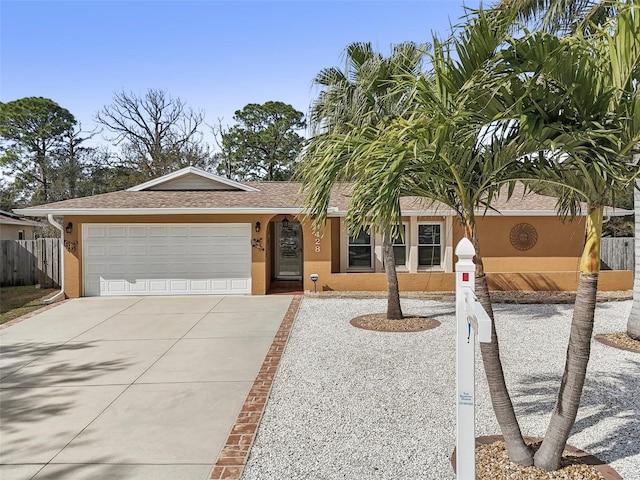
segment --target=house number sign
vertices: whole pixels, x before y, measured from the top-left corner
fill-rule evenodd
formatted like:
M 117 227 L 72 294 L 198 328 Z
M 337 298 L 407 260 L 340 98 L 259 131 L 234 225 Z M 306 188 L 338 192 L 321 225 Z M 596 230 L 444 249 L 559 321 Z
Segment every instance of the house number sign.
M 313 233 L 314 237 L 314 250 L 316 253 L 320 253 L 321 249 L 321 243 L 320 234 L 319 232 L 315 232 Z

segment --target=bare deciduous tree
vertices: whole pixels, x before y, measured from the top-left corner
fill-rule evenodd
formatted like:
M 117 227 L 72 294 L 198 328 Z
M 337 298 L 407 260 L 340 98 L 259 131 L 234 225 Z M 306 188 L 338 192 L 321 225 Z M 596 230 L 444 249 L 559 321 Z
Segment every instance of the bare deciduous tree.
M 134 93 L 122 91 L 115 94 L 113 103 L 105 106 L 96 114 L 96 121 L 115 135 L 110 140 L 117 146 L 121 146 L 123 154 L 122 159 L 123 164 L 136 168 L 144 178 L 153 178 L 189 165 L 204 166 L 209 162 L 209 150 L 202 142 L 202 136 L 199 129 L 204 119 L 204 112 L 191 109 L 180 98 L 172 98 L 165 90 L 149 89 L 142 97 Z

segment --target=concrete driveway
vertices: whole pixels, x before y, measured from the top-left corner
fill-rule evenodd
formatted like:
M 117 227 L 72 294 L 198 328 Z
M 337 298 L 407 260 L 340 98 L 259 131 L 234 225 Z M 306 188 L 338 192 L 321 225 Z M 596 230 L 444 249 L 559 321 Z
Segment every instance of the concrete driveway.
M 280 324 L 292 300 L 292 296 L 246 297 L 216 296 L 186 297 L 143 297 L 87 298 L 72 300 L 0 331 L 0 476 L 3 480 L 24 479 L 87 479 L 91 478 L 204 480 L 208 477 Z

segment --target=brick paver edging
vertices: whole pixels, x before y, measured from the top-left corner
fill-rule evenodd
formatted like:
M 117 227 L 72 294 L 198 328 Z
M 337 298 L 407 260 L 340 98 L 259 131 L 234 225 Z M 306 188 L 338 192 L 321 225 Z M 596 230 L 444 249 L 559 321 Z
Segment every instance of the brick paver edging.
M 294 297 L 275 336 L 273 341 L 235 422 L 216 462 L 210 477 L 213 480 L 239 480 L 246 464 L 267 400 L 269 396 L 275 375 L 283 353 L 298 309 L 303 297 L 299 295 Z

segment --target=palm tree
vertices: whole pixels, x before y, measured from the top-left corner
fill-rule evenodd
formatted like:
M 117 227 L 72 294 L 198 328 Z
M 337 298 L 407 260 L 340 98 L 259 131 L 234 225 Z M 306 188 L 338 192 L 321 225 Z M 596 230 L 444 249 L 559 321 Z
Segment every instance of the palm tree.
M 620 6 L 625 3 L 635 4 L 635 2 L 627 2 L 580 0 L 500 0 L 499 7 L 513 10 L 517 12 L 521 20 L 528 22 L 534 21 L 541 30 L 553 33 L 572 33 L 578 31 L 590 33 L 596 28 L 603 25 L 609 20 L 616 17 Z M 640 243 L 640 201 L 638 197 L 640 193 L 640 180 L 637 180 L 634 192 L 635 227 L 635 243 L 636 247 L 633 298 L 632 308 L 627 323 L 627 335 L 636 340 L 640 340 L 640 251 L 638 247 Z M 636 165 L 640 164 L 636 159 Z
M 476 224 L 476 211 L 485 211 L 500 191 L 501 185 L 514 181 L 522 171 L 522 163 L 517 160 L 530 146 L 517 137 L 509 122 L 492 123 L 497 114 L 505 115 L 505 102 L 500 101 L 501 96 L 510 97 L 499 77 L 490 75 L 497 50 L 506 37 L 510 22 L 480 11 L 458 37 L 444 43 L 435 38 L 430 73 L 414 79 L 411 88 L 400 82 L 399 91 L 414 89 L 412 116 L 397 118 L 383 128 L 365 128 L 343 139 L 353 156 L 363 161 L 353 166 L 363 172 L 353 188 L 350 212 L 356 218 L 366 211 L 371 216 L 386 217 L 397 214 L 397 197 L 402 196 L 420 196 L 427 202 L 437 201 L 456 211 L 467 236 L 476 246 L 476 291 L 486 311 L 494 318 L 484 270 Z M 505 439 L 510 460 L 523 465 L 532 465 L 533 458 L 523 439 L 506 385 L 500 359 L 498 337 L 492 326 L 492 343 L 480 345 L 494 410 Z
M 597 285 L 603 207 L 611 192 L 629 182 L 639 172 L 628 160 L 628 155 L 637 139 L 638 126 L 633 124 L 637 111 L 633 77 L 638 60 L 637 19 L 630 15 L 620 17 L 615 36 L 608 34 L 609 25 L 599 32 L 599 40 L 581 34 L 564 41 L 550 35 L 530 34 L 504 54 L 496 65 L 485 63 L 492 55 L 477 55 L 484 50 L 492 53 L 490 37 L 500 29 L 495 25 L 478 36 L 479 46 L 469 42 L 473 37 L 452 42 L 460 63 L 439 54 L 438 42 L 434 48 L 434 76 L 417 82 L 416 115 L 407 121 L 400 120 L 368 148 L 379 153 L 369 158 L 391 157 L 399 159 L 391 170 L 370 166 L 368 180 L 371 190 L 406 188 L 401 194 L 418 194 L 439 200 L 458 211 L 467 234 L 479 248 L 475 227 L 475 212 L 478 207 L 488 208 L 499 184 L 514 180 L 514 166 L 527 178 L 543 178 L 563 188 L 560 209 L 564 214 L 576 214 L 582 201 L 587 203 L 587 239 L 581 263 L 581 274 L 566 367 L 558 401 L 542 449 L 536 454 L 535 465 L 548 470 L 557 469 L 566 440 L 575 420 L 588 360 Z M 482 353 L 495 412 L 507 443 L 511 460 L 520 455 L 520 463 L 530 462 L 531 454 L 521 442 L 521 435 L 502 376 L 495 330 L 492 343 L 484 346 Z M 477 292 L 484 298 L 483 305 L 491 313 L 488 293 L 479 256 Z M 397 182 L 399 172 L 406 172 L 409 181 Z M 498 74 L 494 84 L 482 74 Z
M 627 186 L 640 173 L 629 157 L 640 137 L 640 99 L 637 95 L 638 65 L 640 61 L 640 17 L 636 0 L 629 6 L 618 4 L 618 17 L 587 35 L 579 31 L 570 37 L 561 38 L 545 33 L 533 33 L 514 43 L 511 51 L 504 58 L 525 92 L 519 126 L 524 133 L 542 141 L 539 155 L 531 164 L 537 169 L 539 178 L 560 187 L 559 209 L 562 214 L 574 215 L 580 211 L 580 202 L 586 203 L 586 240 L 580 264 L 580 274 L 564 372 L 557 400 L 543 443 L 534 458 L 534 465 L 545 470 L 556 470 L 559 466 L 562 453 L 576 418 L 590 354 L 600 261 L 600 245 L 604 205 L 612 193 Z
M 534 22 L 538 29 L 549 33 L 564 34 L 572 34 L 578 32 L 589 33 L 602 26 L 617 14 L 617 2 L 606 0 L 602 1 L 592 0 L 500 0 L 497 7 L 507 9 L 517 12 L 519 19 L 526 23 Z
M 315 79 L 315 83 L 324 88 L 311 108 L 310 121 L 315 133 L 303 154 L 303 160 L 299 174 L 306 197 L 306 204 L 314 216 L 315 227 L 320 228 L 325 223 L 330 193 L 335 184 L 342 180 L 357 181 L 362 172 L 355 167 L 356 159 L 343 140 L 358 128 L 370 127 L 375 129 L 396 117 L 404 115 L 408 104 L 409 92 L 397 92 L 392 95 L 389 91 L 392 79 L 402 75 L 417 74 L 420 70 L 426 46 L 408 42 L 394 46 L 391 55 L 387 58 L 374 51 L 369 43 L 352 43 L 346 49 L 346 67 L 344 71 L 334 67 L 322 70 Z M 351 215 L 346 220 L 352 233 L 377 228 L 383 232 L 383 257 L 388 287 L 387 319 L 403 319 L 393 249 L 393 239 L 400 233 L 397 225 L 401 224 L 398 206 L 397 216 L 375 217 L 365 213 L 361 218 L 365 221 L 356 225 Z

